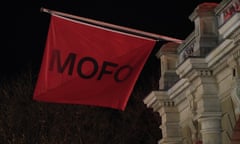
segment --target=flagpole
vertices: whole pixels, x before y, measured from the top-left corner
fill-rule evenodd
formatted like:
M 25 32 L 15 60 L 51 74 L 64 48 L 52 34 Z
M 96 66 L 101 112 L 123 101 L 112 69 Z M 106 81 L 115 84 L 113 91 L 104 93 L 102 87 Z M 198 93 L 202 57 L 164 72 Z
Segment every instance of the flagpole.
M 178 43 L 182 43 L 182 40 L 166 36 L 152 33 L 139 30 L 122 26 L 112 24 L 100 21 L 87 18 L 74 15 L 61 12 L 53 10 L 52 10 L 45 8 L 41 8 L 40 10 L 41 12 L 45 12 L 50 14 L 54 14 L 62 16 L 79 20 L 83 21 L 97 25 L 114 29 L 127 32 L 144 36 L 156 39 L 157 40 L 164 40 L 173 42 Z

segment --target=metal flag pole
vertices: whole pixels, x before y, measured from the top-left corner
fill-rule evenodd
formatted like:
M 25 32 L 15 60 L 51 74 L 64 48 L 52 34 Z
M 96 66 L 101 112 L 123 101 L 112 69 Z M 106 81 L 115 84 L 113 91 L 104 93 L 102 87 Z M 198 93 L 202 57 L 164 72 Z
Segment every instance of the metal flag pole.
M 122 31 L 147 37 L 152 38 L 158 40 L 164 40 L 173 42 L 178 43 L 182 43 L 182 40 L 166 36 L 152 33 L 139 30 L 122 26 L 112 24 L 100 21 L 87 18 L 74 15 L 61 12 L 53 10 L 52 10 L 45 8 L 41 8 L 40 10 L 41 12 L 45 12 L 51 14 L 53 14 L 61 16 L 75 19 L 86 22 L 97 25 L 105 27 Z

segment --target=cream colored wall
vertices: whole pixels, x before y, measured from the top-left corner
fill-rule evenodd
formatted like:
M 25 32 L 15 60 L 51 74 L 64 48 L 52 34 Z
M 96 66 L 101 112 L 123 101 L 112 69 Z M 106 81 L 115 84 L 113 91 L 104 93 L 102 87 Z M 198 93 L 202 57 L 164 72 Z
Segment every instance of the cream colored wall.
M 205 144 L 231 144 L 231 137 L 235 126 L 240 114 L 240 94 L 236 93 L 237 88 L 240 87 L 240 13 L 236 13 L 230 20 L 220 27 L 216 25 L 215 15 L 211 13 L 204 13 L 204 16 L 199 13 L 195 10 L 191 16 L 190 14 L 190 19 L 195 22 L 195 30 L 187 38 L 185 42 L 178 47 L 178 53 L 172 53 L 174 57 L 172 57 L 168 52 L 168 46 L 171 50 L 171 45 L 164 46 L 164 51 L 158 51 L 162 54 L 157 56 L 161 59 L 162 73 L 160 83 L 161 86 L 159 91 L 154 91 L 145 98 L 144 102 L 147 106 L 152 108 L 159 113 L 162 118 L 162 124 L 161 126 L 163 137 L 158 143 L 165 144 L 195 144 L 197 140 L 201 140 Z M 194 47 L 194 50 L 199 49 L 200 54 L 194 53 L 194 55 L 202 57 L 187 57 L 183 58 L 182 54 L 192 43 Z M 172 83 L 171 78 L 167 74 L 173 71 L 175 69 L 179 79 L 176 83 Z M 220 14 L 225 5 L 224 6 L 224 1 L 215 9 L 218 14 Z M 209 50 L 209 53 L 200 53 L 200 49 Z M 215 45 L 214 41 L 217 35 L 220 41 Z M 233 69 L 235 69 L 236 75 L 233 77 Z M 213 37 L 211 38 L 207 37 L 210 33 Z M 166 86 L 171 81 L 170 86 L 166 88 Z M 171 105 L 167 105 L 165 104 L 171 101 Z M 202 22 L 207 22 L 202 25 L 201 26 Z M 211 15 L 211 19 L 207 17 Z M 202 54 L 206 54 L 204 58 Z M 207 24 L 209 26 L 205 29 Z
M 231 140 L 231 136 L 233 132 L 233 127 L 234 127 L 236 123 L 236 119 L 234 113 L 233 105 L 231 97 L 228 97 L 228 98 L 224 100 L 221 104 L 222 112 L 223 113 L 222 116 L 222 123 L 221 121 L 222 129 L 222 140 L 223 144 L 230 144 L 229 141 Z

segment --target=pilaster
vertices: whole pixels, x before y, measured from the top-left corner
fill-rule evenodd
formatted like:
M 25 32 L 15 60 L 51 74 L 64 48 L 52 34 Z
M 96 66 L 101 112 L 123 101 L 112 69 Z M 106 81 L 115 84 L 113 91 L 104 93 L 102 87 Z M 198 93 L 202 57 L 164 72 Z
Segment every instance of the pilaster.
M 213 73 L 211 69 L 209 69 L 207 63 L 205 62 L 205 58 L 189 58 L 183 63 L 178 67 L 177 72 L 182 80 L 182 78 L 188 79 L 189 82 L 196 88 L 194 93 L 195 99 L 194 98 L 196 113 L 195 119 L 197 119 L 200 124 L 201 141 L 205 144 L 221 144 L 221 110 L 220 101 L 218 95 L 218 89 L 216 81 L 213 75 Z M 188 97 L 189 100 L 191 100 L 191 97 Z
M 221 110 L 220 101 L 218 95 L 218 88 L 216 82 L 216 81 L 212 75 L 212 74 L 211 70 L 206 69 L 204 70 L 205 74 L 200 72 L 200 75 L 195 80 L 199 81 L 199 85 L 197 89 L 197 94 L 196 98 L 197 104 L 197 110 L 198 120 L 201 125 L 201 131 L 202 140 L 203 144 L 221 144 Z
M 163 137 L 161 141 L 159 142 L 162 144 L 178 144 L 181 140 L 180 130 L 179 121 L 179 114 L 176 107 L 175 106 L 174 102 L 168 99 L 167 99 L 163 101 L 163 107 L 161 107 L 160 112 L 160 113 L 162 120 L 162 125 L 159 127 L 161 128 L 163 133 Z
M 151 107 L 160 114 L 162 121 L 160 128 L 161 128 L 162 132 L 162 138 L 159 142 L 159 144 L 177 144 L 181 143 L 182 140 L 180 127 L 179 124 L 179 113 L 176 106 L 175 105 L 174 101 L 170 100 L 168 95 L 167 92 L 168 91 L 153 91 L 144 99 L 144 103 L 147 104 L 147 107 Z
M 166 90 L 168 89 L 175 84 L 178 79 L 179 79 L 177 74 L 176 73 L 176 65 L 178 57 L 177 54 L 177 47 L 180 45 L 177 43 L 171 42 L 167 42 L 169 43 L 164 44 L 160 49 L 156 55 L 156 57 L 160 59 L 161 67 L 161 77 L 159 81 L 159 89 L 162 90 Z
M 205 2 L 207 3 L 203 3 L 197 6 L 193 13 L 189 16 L 189 19 L 194 22 L 195 26 L 196 45 L 195 46 L 194 50 L 195 56 L 204 56 L 208 53 L 214 48 L 215 48 L 218 42 L 218 23 L 217 19 L 215 15 L 215 11 L 214 11 L 217 5 L 217 3 L 209 3 Z
M 201 114 L 200 113 L 199 122 L 201 123 L 201 127 L 202 143 L 205 144 L 221 144 L 221 113 L 219 112 L 205 112 Z
M 235 107 L 235 111 L 236 117 L 239 117 L 240 113 L 240 50 L 237 50 L 228 60 L 227 62 L 229 66 L 232 70 L 232 72 L 233 80 L 231 86 L 232 84 L 232 89 L 231 96 Z

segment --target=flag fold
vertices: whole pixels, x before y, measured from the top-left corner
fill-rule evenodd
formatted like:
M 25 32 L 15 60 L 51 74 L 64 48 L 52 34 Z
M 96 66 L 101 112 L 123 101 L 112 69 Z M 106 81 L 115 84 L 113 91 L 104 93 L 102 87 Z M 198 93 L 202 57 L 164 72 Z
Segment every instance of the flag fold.
M 50 23 L 45 47 L 42 62 L 34 92 L 33 99 L 39 101 L 58 103 L 91 105 L 106 107 L 117 109 L 124 110 L 135 84 L 142 69 L 155 44 L 155 40 L 150 39 L 134 35 L 112 30 L 63 17 L 56 15 L 51 15 Z

